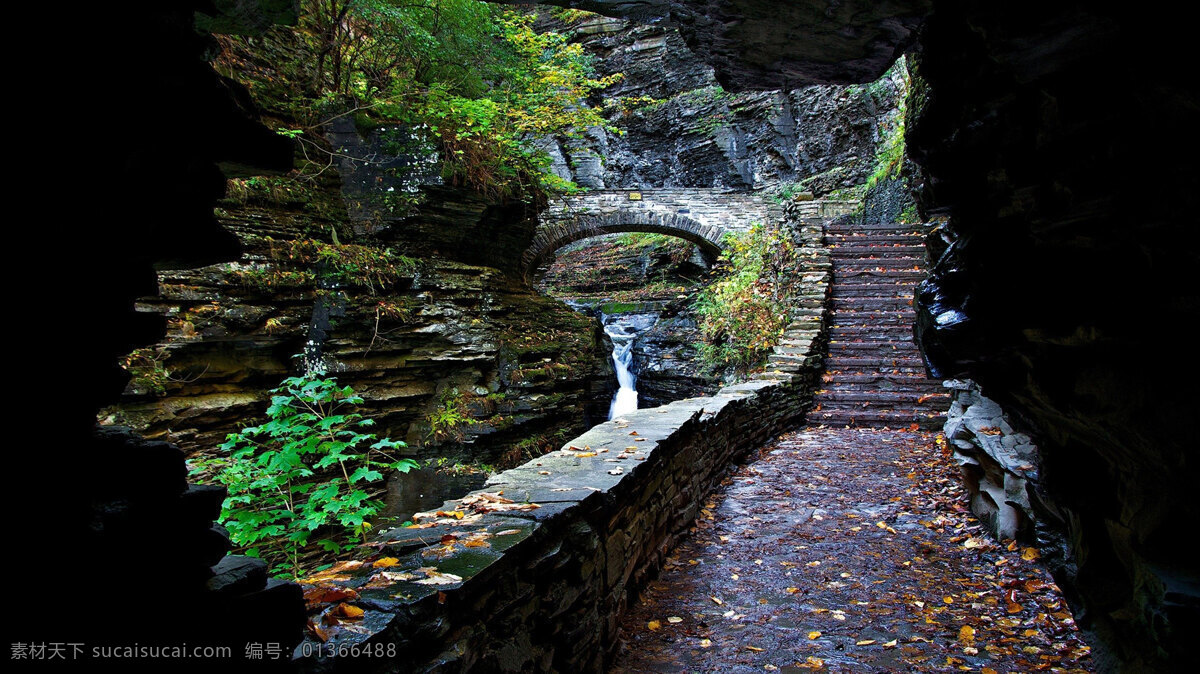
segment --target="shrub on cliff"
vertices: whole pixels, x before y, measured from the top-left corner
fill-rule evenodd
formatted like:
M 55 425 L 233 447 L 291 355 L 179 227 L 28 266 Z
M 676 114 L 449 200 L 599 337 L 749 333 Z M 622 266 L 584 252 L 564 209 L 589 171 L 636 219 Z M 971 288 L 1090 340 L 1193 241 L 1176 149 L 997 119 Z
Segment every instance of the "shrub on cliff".
M 800 289 L 800 281 L 794 274 L 799 255 L 790 233 L 776 226 L 755 223 L 748 232 L 727 234 L 724 248 L 714 272 L 719 278 L 701 290 L 693 305 L 703 339 L 697 346 L 701 359 L 711 370 L 739 374 L 760 363 L 779 340 L 790 319 L 790 307 L 793 296 Z
M 311 375 L 289 378 L 273 391 L 266 423 L 231 434 L 220 448 L 230 456 L 194 462 L 193 473 L 208 472 L 229 489 L 219 520 L 229 531 L 232 542 L 245 553 L 268 560 L 274 572 L 300 576 L 304 565 L 301 555 L 317 535 L 323 536 L 314 542 L 328 552 L 339 552 L 351 546 L 343 542 L 353 535 L 364 538 L 381 506 L 366 489 L 384 478 L 385 471 L 408 472 L 417 462 L 392 456 L 390 452 L 406 444 L 360 431 L 374 424 L 352 409 L 364 401 L 349 387 L 339 387 L 334 379 Z

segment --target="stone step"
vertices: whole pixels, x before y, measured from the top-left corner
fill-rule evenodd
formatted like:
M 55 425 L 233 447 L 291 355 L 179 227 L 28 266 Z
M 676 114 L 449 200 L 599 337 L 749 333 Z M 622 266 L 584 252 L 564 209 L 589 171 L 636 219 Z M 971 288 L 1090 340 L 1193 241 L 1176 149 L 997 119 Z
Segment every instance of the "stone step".
M 932 430 L 941 428 L 945 421 L 943 413 L 927 413 L 907 411 L 859 411 L 839 410 L 831 411 L 813 410 L 808 413 L 807 420 L 809 424 L 844 427 L 854 426 L 861 427 L 877 427 L 906 428 L 915 423 L 919 429 Z
M 925 270 L 924 258 L 899 256 L 875 256 L 871 257 L 835 258 L 833 268 L 835 275 L 861 270 L 872 271 L 900 271 Z
M 914 286 L 905 284 L 861 284 L 856 286 L 835 286 L 830 296 L 834 299 L 856 298 L 871 299 L 889 299 L 898 298 L 906 300 L 913 299 L 915 292 Z
M 876 404 L 889 404 L 893 406 L 911 406 L 930 405 L 938 409 L 948 406 L 950 394 L 943 390 L 936 392 L 910 391 L 876 391 L 838 390 L 826 389 L 818 391 L 817 400 L 828 406 L 837 403 L 859 403 L 866 402 Z
M 881 302 L 873 306 L 847 306 L 843 304 L 839 306 L 835 306 L 830 313 L 830 321 L 840 324 L 852 324 L 856 322 L 862 325 L 868 325 L 875 322 L 876 317 L 904 317 L 911 323 L 915 322 L 916 312 L 905 301 L 899 300 Z
M 834 369 L 830 369 L 823 378 L 828 377 L 825 388 L 833 390 L 839 384 L 872 384 L 879 390 L 941 390 L 941 381 L 926 378 L 924 373 L 905 373 L 895 374 L 874 372 L 870 373 L 844 372 Z
M 924 259 L 926 252 L 925 246 L 905 237 L 904 241 L 899 241 L 888 243 L 875 243 L 861 244 L 857 242 L 837 243 L 830 245 L 830 254 L 835 261 L 839 259 L 852 259 L 864 256 L 875 256 L 900 257 Z
M 898 305 L 910 308 L 914 298 L 911 294 L 896 294 L 888 296 L 833 296 L 831 306 L 835 309 L 839 308 L 858 309 L 880 306 L 893 306 Z
M 923 362 L 915 351 L 890 357 L 886 357 L 862 355 L 851 355 L 840 349 L 832 350 L 827 360 L 829 370 L 836 370 L 847 371 L 852 368 L 883 368 L 883 371 L 889 371 L 894 368 L 919 368 L 924 371 Z
M 863 269 L 848 269 L 835 273 L 835 285 L 839 283 L 852 286 L 872 284 L 884 285 L 890 282 L 897 286 L 906 285 L 911 287 L 926 277 L 927 273 L 923 270 L 887 270 L 879 271 Z
M 876 245 L 887 246 L 896 244 L 907 245 L 918 245 L 923 248 L 924 237 L 903 233 L 869 234 L 853 234 L 826 232 L 825 237 L 826 246 L 839 246 L 848 245 L 861 246 Z
M 826 225 L 825 234 L 862 234 L 866 235 L 896 233 L 904 233 L 922 238 L 929 227 L 923 224 L 878 223 L 866 224 L 850 224 L 833 222 Z

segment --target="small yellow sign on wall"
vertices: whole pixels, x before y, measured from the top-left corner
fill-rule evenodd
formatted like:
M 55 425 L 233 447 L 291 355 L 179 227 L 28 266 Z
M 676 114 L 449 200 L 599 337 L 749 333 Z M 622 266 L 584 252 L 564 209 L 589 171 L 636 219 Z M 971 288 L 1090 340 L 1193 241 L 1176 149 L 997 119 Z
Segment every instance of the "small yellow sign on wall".
M 631 201 L 641 201 L 643 197 L 641 192 L 628 192 L 628 199 Z

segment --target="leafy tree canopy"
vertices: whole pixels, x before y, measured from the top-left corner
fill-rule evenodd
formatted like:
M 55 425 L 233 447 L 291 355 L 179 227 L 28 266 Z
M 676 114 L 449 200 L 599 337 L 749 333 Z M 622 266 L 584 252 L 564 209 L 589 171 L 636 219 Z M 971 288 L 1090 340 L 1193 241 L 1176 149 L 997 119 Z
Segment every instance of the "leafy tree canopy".
M 620 79 L 620 74 L 596 78 L 589 55 L 559 33 L 534 31 L 533 15 L 474 0 L 302 0 L 298 26 L 273 28 L 264 38 L 221 37 L 225 50 L 217 61 L 226 73 L 246 83 L 260 103 L 272 113 L 311 132 L 336 115 L 354 114 L 360 123 L 380 125 L 403 124 L 409 133 L 419 133 L 440 150 L 444 179 L 501 197 L 574 190 L 574 185 L 548 172 L 549 157 L 535 146 L 545 136 L 577 136 L 588 127 L 608 126 L 599 108 L 589 105 L 589 96 Z

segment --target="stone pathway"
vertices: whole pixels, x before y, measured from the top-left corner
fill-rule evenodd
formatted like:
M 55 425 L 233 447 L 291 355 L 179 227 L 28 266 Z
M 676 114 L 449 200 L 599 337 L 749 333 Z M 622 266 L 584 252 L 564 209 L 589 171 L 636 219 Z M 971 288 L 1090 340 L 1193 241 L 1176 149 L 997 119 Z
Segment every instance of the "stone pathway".
M 958 470 L 937 429 L 948 398 L 937 383 L 924 378 L 919 355 L 911 342 L 912 284 L 924 274 L 918 235 L 906 227 L 827 231 L 834 259 L 833 309 L 826 389 L 819 392 L 809 426 L 769 443 L 730 476 L 706 504 L 689 538 L 674 551 L 659 579 L 651 583 L 622 621 L 622 643 L 612 672 L 927 671 L 1089 671 L 1088 653 L 1057 587 L 1037 562 L 1037 550 L 990 540 L 967 509 Z

